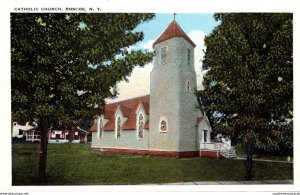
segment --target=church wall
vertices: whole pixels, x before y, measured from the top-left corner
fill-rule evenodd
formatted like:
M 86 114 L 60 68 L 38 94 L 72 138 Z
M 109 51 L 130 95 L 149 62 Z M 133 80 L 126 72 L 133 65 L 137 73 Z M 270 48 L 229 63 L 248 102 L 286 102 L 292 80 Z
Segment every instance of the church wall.
M 180 76 L 180 83 L 182 83 L 180 86 L 180 108 L 179 112 L 181 113 L 180 120 L 179 118 L 180 123 L 179 148 L 180 151 L 191 151 L 199 149 L 199 145 L 198 140 L 199 140 L 196 126 L 196 118 L 202 114 L 197 110 L 195 108 L 197 104 L 197 100 L 195 95 L 193 93 L 194 88 L 197 87 L 196 79 L 196 75 L 194 65 L 194 49 L 189 43 L 185 42 L 182 47 L 183 59 Z M 187 57 L 187 51 L 189 48 L 191 52 L 190 66 L 188 66 Z M 190 91 L 187 90 L 186 83 L 188 79 L 192 87 Z
M 187 60 L 186 53 L 188 47 L 191 51 L 191 60 L 193 57 L 193 47 L 180 37 L 176 37 L 158 44 L 155 47 L 156 55 L 154 58 L 154 68 L 151 74 L 150 93 L 150 109 L 151 113 L 150 116 L 150 149 L 159 150 L 193 151 L 197 149 L 196 143 L 197 143 L 195 123 L 196 121 L 196 116 L 193 112 L 195 101 L 194 95 L 191 93 L 185 96 L 185 84 L 187 77 L 191 81 L 192 85 L 196 87 L 196 77 L 194 69 L 193 60 L 190 67 L 186 67 Z M 165 117 L 167 120 L 169 128 L 167 133 L 161 133 L 159 130 L 160 117 Z M 161 48 L 167 46 L 168 49 L 167 56 L 167 63 L 162 66 L 160 61 L 161 57 L 160 54 Z M 182 134 L 181 131 L 185 131 Z M 183 117 L 187 119 L 182 119 Z
M 116 140 L 115 131 L 103 131 L 103 138 L 101 139 L 98 138 L 98 132 L 93 132 L 92 135 L 92 148 L 120 148 L 141 149 L 148 149 L 148 130 L 144 130 L 144 138 L 142 139 L 138 139 L 137 136 L 137 131 L 135 130 L 123 130 L 125 131 L 121 131 L 121 138 L 117 139 Z
M 156 56 L 154 58 L 154 68 L 151 74 L 150 79 L 150 143 L 150 149 L 155 150 L 161 150 L 178 151 L 178 144 L 179 140 L 178 131 L 179 124 L 178 119 L 180 115 L 178 111 L 179 109 L 179 89 L 178 85 L 179 81 L 179 74 L 178 65 L 180 65 L 180 51 L 177 46 L 178 42 L 181 38 L 174 38 L 155 45 Z M 161 58 L 161 48 L 167 46 L 167 63 L 162 66 L 160 60 Z M 160 122 L 162 117 L 166 118 L 167 124 L 167 132 L 160 132 Z

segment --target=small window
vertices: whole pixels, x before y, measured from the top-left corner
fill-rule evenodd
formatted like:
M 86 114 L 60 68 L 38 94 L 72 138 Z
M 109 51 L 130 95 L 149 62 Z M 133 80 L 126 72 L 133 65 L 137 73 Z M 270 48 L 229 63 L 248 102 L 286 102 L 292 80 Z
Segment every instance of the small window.
M 138 138 L 140 139 L 144 138 L 144 119 L 143 114 L 140 114 L 138 120 Z
M 164 120 L 161 120 L 160 125 L 160 132 L 167 132 L 167 124 L 166 120 L 162 119 Z
M 190 66 L 191 66 L 191 50 L 189 49 L 187 49 L 187 65 Z
M 167 60 L 167 47 L 162 47 L 161 50 L 161 62 L 162 66 L 164 64 L 166 64 Z
M 117 139 L 121 138 L 121 118 L 119 117 L 117 118 L 116 133 L 116 137 Z
M 101 117 L 99 123 L 100 123 L 99 126 L 98 138 L 101 139 L 103 134 L 103 120 Z
M 201 134 L 202 138 L 201 141 L 203 142 L 207 142 L 208 141 L 207 137 L 208 139 L 208 132 L 209 131 L 205 130 L 200 131 L 202 132 L 202 136 Z
M 192 89 L 191 83 L 188 79 L 186 82 L 186 88 L 187 92 L 189 92 L 190 93 Z

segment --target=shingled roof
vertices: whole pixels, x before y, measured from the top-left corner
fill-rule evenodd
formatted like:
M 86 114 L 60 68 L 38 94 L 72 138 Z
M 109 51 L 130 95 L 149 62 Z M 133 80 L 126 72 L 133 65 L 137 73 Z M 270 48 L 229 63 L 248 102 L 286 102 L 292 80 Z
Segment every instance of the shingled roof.
M 196 46 L 195 44 L 182 29 L 176 21 L 177 20 L 173 20 L 166 29 L 153 44 L 153 49 L 155 45 L 162 42 L 172 38 L 175 37 L 181 37 L 185 39 L 187 41 L 194 47 Z
M 116 112 L 118 108 L 120 108 L 124 117 L 128 118 L 126 122 L 122 125 L 121 129 L 124 130 L 135 130 L 136 128 L 136 112 L 139 106 L 142 104 L 144 108 L 147 115 L 149 115 L 149 111 L 150 95 L 146 95 L 146 96 L 137 97 L 132 99 L 125 100 L 113 103 L 107 104 L 105 105 L 104 118 L 108 120 L 110 120 L 104 125 L 103 130 L 106 131 L 113 131 L 115 128 L 115 112 Z M 93 125 L 89 130 L 93 132 L 97 131 L 97 126 L 98 125 L 94 124 Z M 145 129 L 149 129 L 149 120 L 144 126 Z

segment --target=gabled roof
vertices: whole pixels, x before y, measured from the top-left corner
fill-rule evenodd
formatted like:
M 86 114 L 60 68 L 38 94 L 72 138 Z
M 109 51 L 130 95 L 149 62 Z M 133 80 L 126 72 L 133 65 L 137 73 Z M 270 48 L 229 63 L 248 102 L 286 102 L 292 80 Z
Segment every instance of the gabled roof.
M 205 116 L 201 116 L 203 117 L 197 117 L 196 121 L 196 125 L 197 129 L 202 122 L 206 122 L 206 123 L 209 128 L 211 132 L 212 131 L 208 118 Z
M 172 38 L 175 37 L 181 37 L 185 39 L 187 41 L 194 47 L 196 46 L 195 44 L 182 29 L 179 25 L 175 20 L 173 20 L 166 29 L 160 36 L 153 44 L 153 49 L 155 45 L 162 42 Z
M 103 130 L 106 131 L 113 131 L 115 128 L 115 113 L 119 107 L 120 108 L 123 115 L 123 117 L 127 117 L 127 121 L 122 125 L 121 129 L 124 130 L 132 130 L 136 129 L 136 111 L 141 104 L 143 105 L 146 114 L 149 115 L 150 94 L 149 95 L 143 96 L 130 99 L 117 102 L 105 105 L 104 118 L 108 120 L 108 122 L 104 125 Z M 95 123 L 89 130 L 93 132 L 97 131 L 97 126 Z M 147 121 L 144 127 L 145 129 L 149 129 L 149 125 Z
M 129 118 L 131 114 L 132 110 L 133 112 L 132 108 L 122 105 L 120 105 L 119 108 L 121 109 L 123 116 L 124 117 Z

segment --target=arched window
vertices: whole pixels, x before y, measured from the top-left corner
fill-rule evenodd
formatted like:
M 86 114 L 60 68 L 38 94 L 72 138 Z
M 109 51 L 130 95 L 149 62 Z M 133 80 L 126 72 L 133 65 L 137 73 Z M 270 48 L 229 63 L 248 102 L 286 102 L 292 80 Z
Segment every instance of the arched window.
M 191 84 L 191 83 L 188 79 L 186 82 L 186 88 L 187 92 L 191 92 L 192 89 Z
M 167 127 L 167 123 L 165 119 L 162 119 L 160 123 L 160 132 L 167 132 L 168 131 Z
M 138 138 L 141 139 L 144 137 L 144 119 L 143 114 L 139 114 L 138 121 Z
M 101 139 L 103 135 L 103 120 L 104 119 L 100 118 L 99 123 L 99 127 L 98 138 Z
M 121 117 L 117 117 L 116 132 L 116 137 L 117 139 L 121 138 Z

